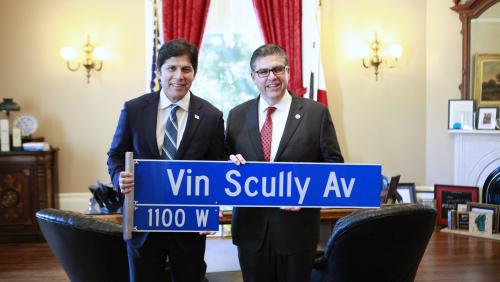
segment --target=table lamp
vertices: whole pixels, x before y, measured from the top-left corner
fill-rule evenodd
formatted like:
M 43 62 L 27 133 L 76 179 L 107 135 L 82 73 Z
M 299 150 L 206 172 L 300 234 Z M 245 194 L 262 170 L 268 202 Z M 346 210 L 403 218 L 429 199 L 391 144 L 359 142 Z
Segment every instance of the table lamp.
M 0 112 L 6 112 L 7 118 L 8 120 L 11 111 L 20 111 L 20 106 L 16 103 L 14 102 L 12 98 L 4 98 L 2 103 L 0 103 Z

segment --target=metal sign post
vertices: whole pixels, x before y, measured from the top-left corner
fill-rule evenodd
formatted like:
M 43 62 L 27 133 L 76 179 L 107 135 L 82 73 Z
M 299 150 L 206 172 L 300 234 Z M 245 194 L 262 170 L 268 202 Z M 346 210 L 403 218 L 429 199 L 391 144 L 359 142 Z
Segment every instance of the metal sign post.
M 134 188 L 130 193 L 126 194 L 125 197 L 123 207 L 123 240 L 130 240 L 132 237 L 132 231 L 134 222 L 133 222 L 135 206 L 134 199 Z M 134 175 L 134 167 L 133 152 L 126 152 L 125 157 L 125 171 L 130 172 Z

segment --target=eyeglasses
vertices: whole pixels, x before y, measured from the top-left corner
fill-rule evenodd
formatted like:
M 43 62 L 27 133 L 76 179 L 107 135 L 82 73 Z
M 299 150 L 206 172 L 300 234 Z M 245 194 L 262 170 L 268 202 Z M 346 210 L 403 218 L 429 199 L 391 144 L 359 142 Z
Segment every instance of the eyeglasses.
M 260 69 L 256 71 L 254 71 L 260 78 L 264 78 L 269 76 L 270 72 L 272 71 L 275 76 L 280 75 L 282 75 L 288 68 L 288 66 L 286 66 L 280 65 L 282 66 L 277 66 L 270 69 L 264 68 L 265 69 Z

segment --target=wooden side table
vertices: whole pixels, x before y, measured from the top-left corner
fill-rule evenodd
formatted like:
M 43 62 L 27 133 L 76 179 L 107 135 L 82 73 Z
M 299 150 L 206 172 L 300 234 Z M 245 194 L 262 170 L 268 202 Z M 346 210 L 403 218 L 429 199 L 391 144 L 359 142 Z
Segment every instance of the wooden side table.
M 56 195 L 58 192 L 58 185 L 57 148 L 53 148 L 49 151 L 39 151 L 35 152 L 19 151 L 4 152 L 0 153 L 0 242 L 19 242 L 42 241 L 43 238 L 38 227 L 35 215 L 36 211 L 46 208 L 56 208 Z

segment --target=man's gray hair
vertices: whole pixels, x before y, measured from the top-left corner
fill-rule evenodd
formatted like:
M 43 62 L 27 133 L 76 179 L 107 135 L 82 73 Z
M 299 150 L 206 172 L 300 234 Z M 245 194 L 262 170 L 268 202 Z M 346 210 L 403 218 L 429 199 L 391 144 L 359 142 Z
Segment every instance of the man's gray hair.
M 250 67 L 252 71 L 255 71 L 255 61 L 259 58 L 268 56 L 275 55 L 282 57 L 284 60 L 285 66 L 288 66 L 288 57 L 284 49 L 283 50 L 280 46 L 273 44 L 265 44 L 256 49 L 253 53 L 250 62 Z

